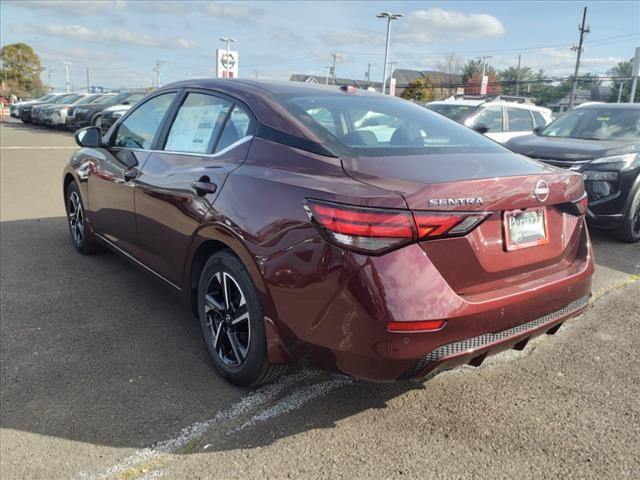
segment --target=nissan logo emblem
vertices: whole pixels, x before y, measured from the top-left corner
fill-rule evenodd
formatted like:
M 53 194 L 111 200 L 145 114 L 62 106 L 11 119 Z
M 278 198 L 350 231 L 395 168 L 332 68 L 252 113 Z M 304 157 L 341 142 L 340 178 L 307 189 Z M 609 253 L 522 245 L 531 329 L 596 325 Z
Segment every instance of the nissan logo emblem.
M 550 191 L 548 186 L 546 182 L 540 179 L 537 183 L 533 192 L 535 197 L 539 202 L 543 202 L 547 200 Z

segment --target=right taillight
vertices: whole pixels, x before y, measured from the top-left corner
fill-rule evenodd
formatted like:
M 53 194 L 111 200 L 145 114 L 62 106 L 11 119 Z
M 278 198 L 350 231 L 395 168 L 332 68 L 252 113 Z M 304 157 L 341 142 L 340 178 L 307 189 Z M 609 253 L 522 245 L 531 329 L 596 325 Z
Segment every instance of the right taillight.
M 304 205 L 306 213 L 325 239 L 330 242 L 344 248 L 371 255 L 379 255 L 399 247 L 416 241 L 464 235 L 470 232 L 489 216 L 487 212 L 442 212 L 424 211 L 412 212 L 408 210 L 379 208 L 361 207 L 323 201 L 308 199 Z

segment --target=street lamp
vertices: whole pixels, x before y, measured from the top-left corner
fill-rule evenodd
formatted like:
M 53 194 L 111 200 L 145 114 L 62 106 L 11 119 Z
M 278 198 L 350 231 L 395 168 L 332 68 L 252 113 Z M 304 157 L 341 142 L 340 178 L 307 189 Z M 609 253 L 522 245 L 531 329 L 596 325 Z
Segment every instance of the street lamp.
M 382 12 L 377 15 L 377 18 L 386 18 L 387 20 L 386 43 L 384 63 L 384 67 L 382 85 L 382 93 L 384 94 L 386 89 L 386 85 L 387 69 L 388 59 L 390 40 L 390 26 L 392 20 L 396 20 L 404 16 L 402 14 L 393 14 L 386 12 Z
M 230 43 L 236 43 L 237 41 L 236 39 L 228 37 L 219 37 L 220 41 L 226 43 L 226 64 L 225 68 L 226 74 L 226 78 L 229 78 L 229 63 L 230 55 L 229 57 L 230 51 Z

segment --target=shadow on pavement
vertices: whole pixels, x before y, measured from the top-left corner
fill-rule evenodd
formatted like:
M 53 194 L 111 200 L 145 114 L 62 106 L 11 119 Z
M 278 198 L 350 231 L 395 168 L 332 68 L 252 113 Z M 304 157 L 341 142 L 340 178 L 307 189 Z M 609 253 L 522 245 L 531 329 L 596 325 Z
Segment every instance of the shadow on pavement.
M 74 132 L 73 130 L 59 127 L 49 127 L 41 126 L 33 124 L 26 124 L 20 121 L 21 120 L 11 119 L 1 126 L 5 128 L 16 131 L 22 131 L 36 133 L 53 134 L 57 136 L 63 135 L 71 137 L 73 136 Z
M 613 239 L 607 231 L 590 228 L 589 231 L 594 249 L 594 254 L 597 265 L 603 266 L 626 273 L 636 275 L 640 275 L 640 243 L 632 244 L 621 242 Z
M 95 444 L 138 448 L 175 436 L 183 427 L 211 418 L 246 395 L 248 391 L 232 387 L 216 376 L 203 346 L 197 322 L 180 300 L 163 285 L 111 253 L 86 256 L 78 254 L 70 244 L 65 218 L 4 222 L 1 226 L 1 286 L 2 316 L 1 355 L 2 427 Z M 289 421 L 280 434 L 288 435 L 309 429 L 333 426 L 336 421 L 368 408 L 383 408 L 388 400 L 419 385 L 405 383 L 384 385 L 355 382 L 351 386 L 330 392 L 336 397 L 329 410 L 306 412 L 301 420 Z M 267 444 L 276 439 L 270 428 L 263 436 L 247 438 L 246 445 Z M 321 373 L 313 381 L 325 381 L 330 375 Z M 235 448 L 239 446 L 221 442 L 220 448 Z

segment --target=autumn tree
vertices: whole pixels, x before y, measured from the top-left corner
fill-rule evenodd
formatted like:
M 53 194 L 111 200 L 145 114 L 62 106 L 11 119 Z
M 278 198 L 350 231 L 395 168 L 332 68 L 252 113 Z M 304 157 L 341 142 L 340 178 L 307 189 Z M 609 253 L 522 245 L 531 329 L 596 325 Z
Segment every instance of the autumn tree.
M 410 81 L 407 87 L 402 91 L 401 97 L 405 99 L 421 102 L 428 102 L 434 99 L 433 83 L 430 75 L 428 75 L 422 79 L 417 79 Z
M 44 92 L 44 86 L 40 78 L 40 73 L 44 70 L 41 64 L 39 56 L 35 53 L 31 46 L 24 43 L 7 44 L 1 48 L 0 53 L 3 67 L 0 73 L 0 79 L 2 83 L 3 94 L 13 94 L 20 96 L 38 94 Z

